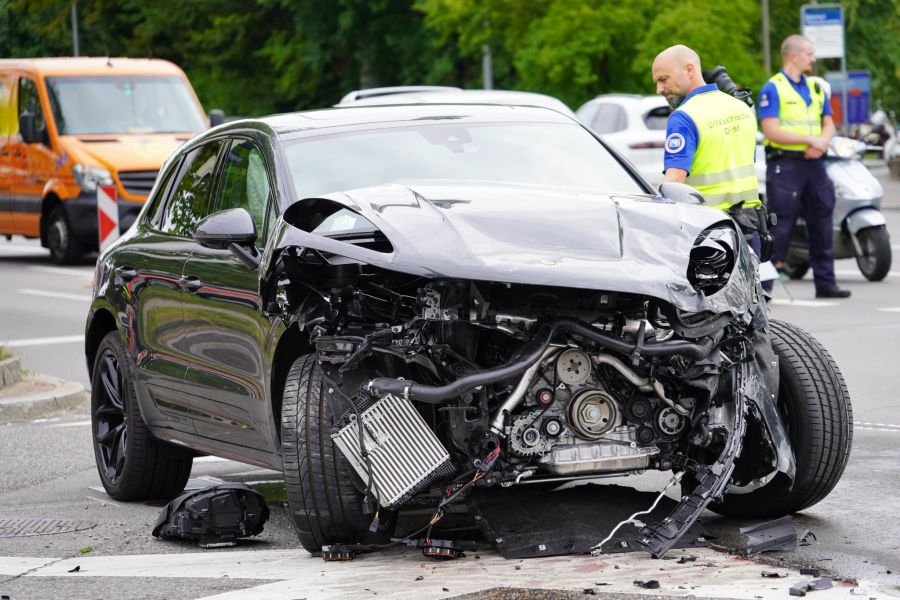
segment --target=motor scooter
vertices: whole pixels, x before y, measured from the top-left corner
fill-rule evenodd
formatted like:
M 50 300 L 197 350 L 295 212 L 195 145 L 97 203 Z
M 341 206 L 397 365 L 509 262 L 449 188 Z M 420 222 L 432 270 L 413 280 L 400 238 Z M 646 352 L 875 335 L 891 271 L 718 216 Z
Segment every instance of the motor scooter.
M 833 250 L 835 259 L 855 258 L 860 271 L 869 281 L 879 281 L 885 278 L 890 270 L 892 259 L 891 245 L 884 215 L 880 211 L 883 189 L 880 183 L 862 163 L 862 157 L 868 148 L 864 142 L 843 137 L 833 137 L 825 157 L 827 174 L 834 184 L 836 197 L 833 221 L 834 225 Z M 809 239 L 805 220 L 799 216 L 793 230 L 788 254 L 783 269 L 791 279 L 801 279 L 809 269 Z

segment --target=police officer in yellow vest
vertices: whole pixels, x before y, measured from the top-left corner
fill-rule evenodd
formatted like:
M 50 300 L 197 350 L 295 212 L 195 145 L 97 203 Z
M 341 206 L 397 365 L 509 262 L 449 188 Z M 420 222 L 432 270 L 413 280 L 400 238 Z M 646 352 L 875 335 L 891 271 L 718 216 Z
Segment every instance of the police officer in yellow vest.
M 785 39 L 781 47 L 783 69 L 768 80 L 760 92 L 758 106 L 762 131 L 766 139 L 767 175 L 766 187 L 768 209 L 777 215 L 777 223 L 773 230 L 774 240 L 773 259 L 778 267 L 787 255 L 793 226 L 799 214 L 803 214 L 809 231 L 810 262 L 814 275 L 817 298 L 848 298 L 852 293 L 836 285 L 833 254 L 833 212 L 835 201 L 834 187 L 827 175 L 822 158 L 834 133 L 831 108 L 820 85 L 809 80 L 815 61 L 813 46 L 807 38 L 793 34 Z
M 676 45 L 661 52 L 653 62 L 652 71 L 657 93 L 664 96 L 674 111 L 668 119 L 664 153 L 664 180 L 690 184 L 703 194 L 707 205 L 729 212 L 740 224 L 739 214 L 760 205 L 755 167 L 756 131 L 755 113 L 747 104 L 719 90 L 715 84 L 708 84 L 704 81 L 699 57 L 695 51 L 683 45 Z M 757 238 L 753 244 L 758 254 L 760 249 Z

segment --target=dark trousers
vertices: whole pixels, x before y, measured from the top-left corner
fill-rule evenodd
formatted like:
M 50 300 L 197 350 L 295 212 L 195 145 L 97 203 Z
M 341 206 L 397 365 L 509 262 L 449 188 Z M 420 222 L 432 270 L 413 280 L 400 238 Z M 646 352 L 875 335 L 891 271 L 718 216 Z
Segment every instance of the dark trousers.
M 784 261 L 787 256 L 793 227 L 798 216 L 802 214 L 807 224 L 809 239 L 810 264 L 813 270 L 816 290 L 821 290 L 835 285 L 833 246 L 833 213 L 835 202 L 834 187 L 826 172 L 824 161 L 789 157 L 774 158 L 767 163 L 767 209 L 777 215 L 777 224 L 773 229 L 774 242 L 773 261 Z

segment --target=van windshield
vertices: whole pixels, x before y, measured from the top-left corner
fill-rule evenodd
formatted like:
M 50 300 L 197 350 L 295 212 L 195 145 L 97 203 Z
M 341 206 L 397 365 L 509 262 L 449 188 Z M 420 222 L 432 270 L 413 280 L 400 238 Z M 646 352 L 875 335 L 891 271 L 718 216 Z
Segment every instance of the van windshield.
M 182 78 L 168 76 L 99 76 L 95 77 L 58 77 L 46 78 L 52 110 L 59 134 L 137 134 L 160 133 L 196 133 L 206 128 L 205 119 Z

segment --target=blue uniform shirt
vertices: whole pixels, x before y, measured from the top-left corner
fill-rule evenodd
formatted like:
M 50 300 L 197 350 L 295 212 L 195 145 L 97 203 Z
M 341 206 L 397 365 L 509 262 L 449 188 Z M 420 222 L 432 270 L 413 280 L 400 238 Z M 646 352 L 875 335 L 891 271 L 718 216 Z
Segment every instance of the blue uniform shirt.
M 760 119 L 771 118 L 779 118 L 780 114 L 780 102 L 778 93 L 774 83 L 768 81 L 761 90 L 758 99 L 758 113 Z M 802 74 L 800 82 L 794 82 L 782 69 L 782 72 L 795 90 L 797 91 L 808 107 L 812 102 L 809 88 L 806 82 L 806 76 Z M 823 107 L 822 116 L 832 116 L 832 110 L 827 95 Z
M 689 174 L 699 140 L 699 135 L 695 122 L 683 111 L 676 110 L 670 116 L 667 123 L 664 158 L 664 171 L 670 168 L 677 168 L 685 170 Z M 681 104 L 688 102 L 690 98 L 698 94 L 717 91 L 718 87 L 714 84 L 708 84 L 694 90 L 685 97 Z

